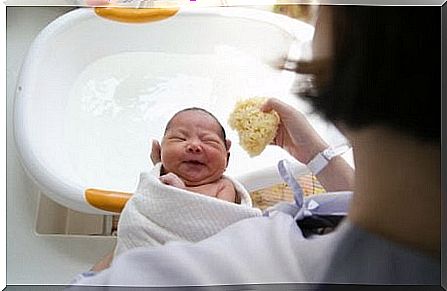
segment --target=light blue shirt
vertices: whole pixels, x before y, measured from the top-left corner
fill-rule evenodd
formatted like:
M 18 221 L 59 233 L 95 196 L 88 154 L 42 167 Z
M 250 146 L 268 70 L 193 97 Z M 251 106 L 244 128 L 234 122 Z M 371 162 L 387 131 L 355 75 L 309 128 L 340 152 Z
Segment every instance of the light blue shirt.
M 196 243 L 186 243 L 172 242 L 160 247 L 150 248 L 138 248 L 127 252 L 116 258 L 111 267 L 95 275 L 81 276 L 75 280 L 74 284 L 86 285 L 145 286 L 183 286 L 244 284 L 299 283 L 347 283 L 370 284 L 427 284 L 438 285 L 440 281 L 440 262 L 419 252 L 391 242 L 365 231 L 345 220 L 330 234 L 308 238 L 304 238 L 292 216 L 281 212 L 276 212 L 267 217 L 249 218 L 231 225 L 212 237 Z

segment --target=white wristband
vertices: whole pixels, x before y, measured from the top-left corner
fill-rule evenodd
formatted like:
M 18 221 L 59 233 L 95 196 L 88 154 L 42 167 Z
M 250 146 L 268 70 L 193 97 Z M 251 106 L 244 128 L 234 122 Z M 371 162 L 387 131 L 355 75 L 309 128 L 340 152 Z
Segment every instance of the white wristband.
M 319 152 L 307 165 L 308 169 L 315 175 L 316 175 L 322 170 L 326 167 L 329 161 L 330 160 L 326 159 L 322 152 Z
M 329 147 L 323 151 L 317 154 L 307 165 L 308 169 L 315 175 L 319 174 L 328 164 L 331 159 L 346 152 L 351 147 L 347 144 L 342 144 L 342 145 L 335 147 Z

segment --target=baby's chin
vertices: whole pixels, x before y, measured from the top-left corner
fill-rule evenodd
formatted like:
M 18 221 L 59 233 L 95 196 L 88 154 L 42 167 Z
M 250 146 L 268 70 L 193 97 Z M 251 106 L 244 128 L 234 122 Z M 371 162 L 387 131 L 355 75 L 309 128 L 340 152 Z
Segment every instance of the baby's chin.
M 179 175 L 179 176 L 184 182 L 186 186 L 192 187 L 204 185 L 212 183 L 218 180 L 222 177 L 222 175 L 216 174 L 210 175 L 212 174 L 198 174 L 196 175 L 189 173 L 183 175 Z

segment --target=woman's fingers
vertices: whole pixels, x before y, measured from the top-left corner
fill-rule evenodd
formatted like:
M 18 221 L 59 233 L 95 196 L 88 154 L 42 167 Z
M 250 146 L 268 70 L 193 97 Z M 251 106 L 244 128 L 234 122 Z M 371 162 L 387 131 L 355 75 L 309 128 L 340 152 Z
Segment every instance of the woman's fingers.
M 270 98 L 261 106 L 260 110 L 263 112 L 270 112 L 271 110 L 275 110 L 276 112 L 276 108 L 279 100 L 278 100 L 275 98 Z
M 299 112 L 289 105 L 275 98 L 270 98 L 261 106 L 260 110 L 264 112 L 269 112 L 272 110 L 276 111 L 280 117 L 280 118 L 283 123 L 292 118 L 296 117 L 296 115 L 300 113 Z
M 305 116 L 300 112 L 289 105 L 275 98 L 270 98 L 265 102 L 261 108 L 262 111 L 267 112 L 274 110 L 277 112 L 280 117 L 280 124 L 278 128 L 277 133 L 273 141 L 275 145 L 280 146 L 301 162 L 307 162 L 318 152 L 327 147 L 328 146 L 311 125 Z
M 275 98 L 269 98 L 261 107 L 261 111 L 265 112 L 269 112 L 272 110 L 276 111 L 280 117 L 280 123 L 275 137 L 269 145 L 277 145 L 283 147 L 282 141 L 285 129 L 285 124 L 287 124 L 287 120 L 291 118 L 295 113 L 292 107 L 281 101 Z

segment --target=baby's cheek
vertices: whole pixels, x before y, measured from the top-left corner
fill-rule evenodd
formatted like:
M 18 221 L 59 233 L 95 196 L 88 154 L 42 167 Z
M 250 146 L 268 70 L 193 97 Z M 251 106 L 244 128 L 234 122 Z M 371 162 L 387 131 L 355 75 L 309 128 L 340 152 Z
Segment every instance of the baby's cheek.
M 226 168 L 227 160 L 227 153 L 225 152 L 219 151 L 215 151 L 210 158 L 211 161 L 213 161 L 214 167 L 215 168 L 224 170 Z
M 161 158 L 161 162 L 163 166 L 167 173 L 168 172 L 172 172 L 172 171 L 175 166 L 175 160 L 177 160 L 178 159 L 174 156 L 168 153 L 164 155 L 162 153 Z

